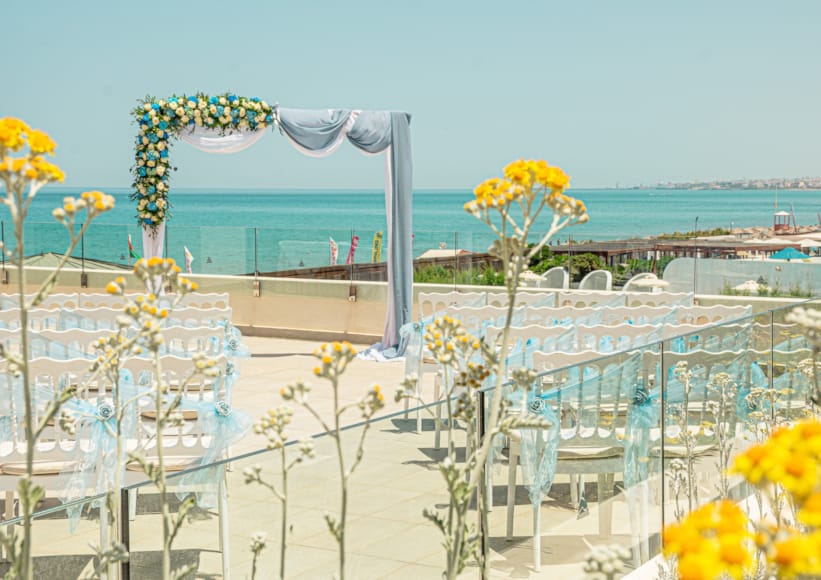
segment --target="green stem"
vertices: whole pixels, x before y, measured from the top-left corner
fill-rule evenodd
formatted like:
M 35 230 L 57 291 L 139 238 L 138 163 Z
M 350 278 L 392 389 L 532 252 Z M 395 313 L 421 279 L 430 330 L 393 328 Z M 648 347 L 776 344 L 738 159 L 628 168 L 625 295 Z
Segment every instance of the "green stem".
M 284 444 L 281 446 L 282 472 L 282 491 L 280 500 L 282 507 L 281 530 L 280 561 L 280 579 L 285 580 L 286 559 L 287 539 L 287 493 L 288 495 L 287 480 L 288 468 L 286 462 L 286 452 Z M 256 565 L 256 557 L 253 564 Z
M 14 221 L 16 248 L 16 255 L 15 264 L 18 270 L 18 292 L 20 309 L 22 368 L 23 394 L 25 415 L 26 457 L 26 474 L 30 486 L 32 483 L 33 465 L 35 449 L 34 432 L 35 417 L 32 402 L 29 368 L 29 345 L 28 310 L 25 300 L 26 274 L 24 266 L 24 239 L 22 215 L 17 214 Z M 20 502 L 23 509 L 23 525 L 24 529 L 21 559 L 23 565 L 21 574 L 25 580 L 33 580 L 33 560 L 31 547 L 32 541 L 32 513 L 34 507 L 30 499 L 21 497 Z M 18 207 L 22 205 L 22 197 L 19 192 L 15 192 L 18 199 Z
M 335 443 L 337 452 L 340 477 L 341 493 L 340 519 L 338 523 L 339 527 L 338 532 L 337 539 L 339 550 L 339 573 L 338 580 L 344 580 L 345 572 L 345 533 L 347 509 L 347 477 L 345 468 L 343 451 L 341 443 L 340 418 L 338 383 L 338 375 L 334 374 L 332 378 L 332 382 L 334 413 L 334 432 L 333 436 Z
M 155 408 L 157 419 L 157 434 L 156 438 L 157 460 L 157 466 L 156 485 L 159 490 L 163 527 L 162 574 L 163 579 L 170 578 L 171 569 L 170 562 L 170 554 L 171 550 L 170 541 L 172 531 L 167 499 L 167 484 L 164 466 L 163 431 L 167 418 L 163 413 L 163 399 L 161 389 L 163 384 L 161 362 L 158 350 L 153 352 L 157 381 L 157 389 L 155 395 Z

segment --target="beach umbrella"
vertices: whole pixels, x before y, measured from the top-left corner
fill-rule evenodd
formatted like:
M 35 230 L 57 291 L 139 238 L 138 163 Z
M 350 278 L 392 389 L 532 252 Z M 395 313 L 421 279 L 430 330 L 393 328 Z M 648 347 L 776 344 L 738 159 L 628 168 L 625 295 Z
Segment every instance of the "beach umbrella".
M 776 260 L 792 260 L 807 259 L 811 257 L 791 247 L 788 247 L 773 254 L 770 258 Z
M 669 282 L 661 279 L 655 278 L 642 278 L 632 282 L 632 286 L 659 288 L 668 286 Z

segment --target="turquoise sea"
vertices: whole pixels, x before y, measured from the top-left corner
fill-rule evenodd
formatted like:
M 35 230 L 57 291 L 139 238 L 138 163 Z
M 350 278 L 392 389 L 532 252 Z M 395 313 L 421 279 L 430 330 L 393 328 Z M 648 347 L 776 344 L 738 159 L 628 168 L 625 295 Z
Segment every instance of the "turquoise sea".
M 360 238 L 355 256 L 356 262 L 370 262 L 374 233 L 385 229 L 384 193 L 378 191 L 344 190 L 213 190 L 171 190 L 173 216 L 168 223 L 167 254 L 183 264 L 183 245 L 194 255 L 194 273 L 232 274 L 253 272 L 256 266 L 261 272 L 308 266 L 329 265 L 329 237 L 338 242 L 338 263 L 345 263 L 352 233 Z M 558 237 L 564 242 L 570 235 L 575 240 L 602 240 L 649 236 L 664 232 L 692 231 L 698 217 L 698 228 L 771 226 L 775 191 L 578 190 L 567 192 L 587 203 L 591 221 L 562 231 Z M 485 251 L 492 239 L 486 226 L 463 211 L 462 205 L 472 197 L 470 190 L 421 190 L 414 193 L 413 227 L 415 255 L 440 247 Z M 141 233 L 133 216 L 135 211 L 126 189 L 105 190 L 117 199 L 116 208 L 93 224 L 84 241 L 84 257 L 128 264 L 127 235 L 131 234 L 137 251 L 141 254 Z M 51 216 L 51 209 L 61 205 L 64 195 L 77 195 L 81 189 L 55 188 L 39 192 L 33 204 L 27 223 L 27 254 L 65 250 L 67 236 Z M 779 191 L 779 209 L 788 211 L 793 206 L 798 224 L 818 224 L 821 211 L 821 191 Z M 8 209 L 0 206 L 0 221 L 4 222 L 6 243 L 12 245 Z

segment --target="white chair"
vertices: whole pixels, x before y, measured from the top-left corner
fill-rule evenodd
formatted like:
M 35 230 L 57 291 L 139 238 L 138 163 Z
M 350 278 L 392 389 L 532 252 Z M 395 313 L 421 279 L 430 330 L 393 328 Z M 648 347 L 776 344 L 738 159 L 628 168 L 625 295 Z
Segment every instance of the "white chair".
M 548 270 L 541 275 L 542 279 L 537 287 L 545 288 L 565 290 L 569 289 L 570 281 L 569 275 L 566 269 L 560 266 L 556 266 Z
M 607 270 L 594 270 L 585 275 L 579 283 L 579 290 L 612 291 L 612 273 Z
M 591 352 L 581 353 L 536 353 L 533 358 L 537 369 L 548 363 L 556 368 L 549 383 L 543 383 L 543 389 L 553 397 L 543 403 L 555 407 L 555 416 L 560 419 L 557 461 L 554 474 L 569 474 L 571 478 L 571 502 L 578 503 L 580 496 L 576 481 L 576 476 L 591 473 L 598 475 L 599 521 L 599 535 L 609 535 L 612 523 L 612 506 L 611 499 L 614 482 L 614 473 L 622 471 L 624 462 L 623 444 L 620 438 L 624 431 L 626 416 L 640 368 L 640 358 L 636 355 L 623 354 L 590 360 Z M 508 486 L 507 537 L 512 538 L 517 472 L 524 434 L 520 431 L 511 435 Z M 533 503 L 534 568 L 539 572 L 541 565 L 541 506 Z M 541 436 L 535 429 L 530 435 Z

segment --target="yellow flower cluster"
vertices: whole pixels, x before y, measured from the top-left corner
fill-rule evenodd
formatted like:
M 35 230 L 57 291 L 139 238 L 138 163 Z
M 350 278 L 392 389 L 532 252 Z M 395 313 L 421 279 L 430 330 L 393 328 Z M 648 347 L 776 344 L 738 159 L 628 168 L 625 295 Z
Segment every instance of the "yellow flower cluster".
M 751 535 L 749 531 L 747 517 L 739 507 L 728 501 L 717 503 L 711 503 L 695 510 L 679 523 L 669 525 L 663 530 L 665 556 L 676 556 L 679 576 L 682 580 L 711 580 L 727 577 L 739 579 L 752 567 Z
M 53 217 L 60 222 L 64 222 L 68 219 L 73 220 L 77 213 L 86 208 L 89 218 L 93 218 L 100 214 L 113 209 L 115 202 L 114 197 L 99 191 L 86 191 L 81 194 L 80 198 L 76 198 L 69 196 L 64 198 L 62 208 L 55 208 L 52 212 Z
M 466 332 L 460 321 L 448 316 L 444 316 L 435 319 L 433 324 L 427 326 L 424 338 L 427 348 L 435 359 L 442 364 L 448 364 L 453 360 L 456 353 L 461 351 L 463 355 L 469 350 L 476 351 L 481 347 L 480 342 L 474 337 Z
M 154 280 L 158 277 L 165 278 L 171 284 L 172 290 L 178 293 L 183 294 L 194 292 L 198 289 L 198 284 L 180 275 L 181 270 L 172 258 L 165 259 L 156 256 L 149 258 L 142 258 L 135 263 L 134 268 L 134 272 L 137 277 L 150 285 L 150 281 Z
M 778 578 L 815 577 L 821 574 L 821 531 L 807 532 L 792 528 L 780 528 L 772 527 L 757 533 L 756 542 L 765 555 L 769 563 L 775 568 L 774 572 Z
M 355 348 L 347 341 L 341 342 L 334 342 L 330 344 L 323 344 L 317 349 L 313 353 L 316 358 L 320 360 L 320 365 L 314 368 L 314 374 L 319 377 L 323 377 L 333 379 L 343 373 L 348 363 L 352 361 L 357 353 Z
M 737 457 L 732 470 L 742 475 L 751 483 L 764 489 L 777 484 L 786 491 L 798 510 L 797 521 L 807 527 L 803 530 L 791 528 L 767 528 L 758 533 L 757 542 L 771 565 L 775 567 L 779 578 L 788 578 L 807 575 L 821 575 L 821 423 L 816 419 L 810 419 L 776 430 L 767 441 L 749 448 Z
M 0 119 L 0 147 L 14 151 L 20 150 L 25 144 L 27 134 L 30 130 L 29 126 L 21 120 L 9 117 Z
M 32 129 L 24 122 L 15 118 L 8 117 L 0 119 L 0 176 L 12 176 L 38 182 L 63 182 L 64 174 L 60 168 L 44 159 L 41 155 L 53 155 L 55 147 L 53 140 L 44 132 L 36 129 Z M 9 157 L 7 153 L 19 151 L 28 145 L 28 154 L 20 158 Z
M 542 160 L 517 160 L 504 167 L 504 178 L 491 178 L 479 185 L 474 192 L 476 199 L 465 204 L 466 211 L 474 214 L 483 209 L 489 208 L 506 209 L 511 202 L 524 198 L 530 203 L 542 196 L 543 200 L 555 211 L 563 215 L 586 216 L 586 209 L 583 203 L 563 194 L 569 183 L 569 178 L 560 168 L 551 166 Z
M 747 450 L 736 458 L 734 465 L 734 471 L 742 475 L 751 483 L 758 486 L 766 486 L 772 484 L 780 484 L 801 506 L 812 494 L 821 492 L 821 422 L 813 418 L 776 430 L 768 440 Z

